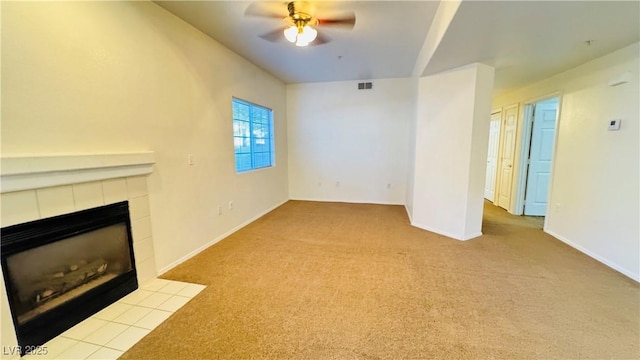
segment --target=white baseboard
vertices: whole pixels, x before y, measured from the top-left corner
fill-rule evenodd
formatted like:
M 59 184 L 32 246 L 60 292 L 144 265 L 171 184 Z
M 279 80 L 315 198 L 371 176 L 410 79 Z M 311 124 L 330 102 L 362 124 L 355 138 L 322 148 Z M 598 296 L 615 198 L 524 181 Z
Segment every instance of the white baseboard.
M 483 234 L 480 230 L 479 232 L 468 234 L 465 235 L 463 239 L 460 240 L 464 241 L 469 240 L 482 236 Z
M 615 270 L 637 282 L 640 282 L 640 274 L 634 272 L 624 268 L 615 263 L 608 260 L 591 251 L 576 243 L 554 232 L 544 228 L 544 232 L 550 235 L 581 252 L 594 259 Z
M 404 203 L 390 202 L 379 201 L 359 200 L 334 199 L 321 198 L 292 198 L 289 200 L 300 201 L 325 202 L 347 203 L 364 204 L 390 205 L 405 205 Z
M 411 225 L 415 227 L 421 228 L 421 229 L 436 233 L 456 240 L 462 241 L 466 241 L 477 237 L 482 236 L 482 232 L 472 233 L 473 234 L 463 235 L 455 234 L 445 231 L 421 224 L 411 221 Z
M 407 214 L 410 224 L 414 224 L 413 223 L 412 215 L 409 209 L 405 203 L 404 208 L 405 206 L 405 210 Z
M 161 275 L 188 260 L 213 245 L 225 238 L 229 236 L 265 215 L 279 207 L 288 201 L 288 199 L 262 212 L 250 219 L 242 223 L 217 237 L 200 247 L 186 255 L 164 267 L 158 270 L 158 274 Z

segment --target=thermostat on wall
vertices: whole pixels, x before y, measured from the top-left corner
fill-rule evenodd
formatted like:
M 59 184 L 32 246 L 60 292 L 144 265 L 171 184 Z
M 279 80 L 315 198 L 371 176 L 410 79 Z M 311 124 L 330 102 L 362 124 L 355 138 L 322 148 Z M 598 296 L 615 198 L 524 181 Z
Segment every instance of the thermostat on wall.
M 608 130 L 612 131 L 613 130 L 619 130 L 620 128 L 621 119 L 613 119 L 609 121 Z

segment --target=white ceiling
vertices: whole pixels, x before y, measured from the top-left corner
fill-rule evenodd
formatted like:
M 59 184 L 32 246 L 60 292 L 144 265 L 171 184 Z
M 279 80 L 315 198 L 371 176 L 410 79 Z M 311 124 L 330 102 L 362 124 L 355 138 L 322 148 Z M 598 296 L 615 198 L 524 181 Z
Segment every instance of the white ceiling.
M 352 30 L 328 28 L 318 28 L 319 32 L 331 39 L 328 43 L 316 46 L 298 47 L 285 41 L 274 43 L 262 39 L 258 36 L 284 26 L 283 20 L 244 16 L 244 12 L 251 2 L 239 1 L 155 1 L 161 6 L 210 36 L 230 49 L 287 83 L 296 83 L 402 77 L 410 76 L 437 7 L 438 2 L 394 1 L 378 1 L 316 2 L 318 8 L 313 15 L 319 18 L 332 17 L 351 11 L 356 14 L 356 24 Z M 283 19 L 288 15 L 287 2 L 269 2 L 269 7 L 281 12 Z
M 474 62 L 479 62 L 496 67 L 495 88 L 497 92 L 519 87 L 564 71 L 640 40 L 640 1 L 612 1 L 466 1 L 459 8 L 442 41 L 423 74 L 428 75 Z M 586 40 L 593 40 L 587 47 Z
M 297 83 L 410 77 L 438 7 L 440 1 L 318 1 L 312 2 L 315 17 L 331 17 L 350 12 L 355 13 L 357 19 L 353 30 L 318 28 L 319 32 L 332 40 L 327 44 L 299 48 L 285 41 L 274 43 L 263 40 L 258 36 L 283 26 L 283 22 L 278 19 L 267 19 L 243 15 L 251 1 L 155 1 L 160 5 L 240 55 L 287 83 Z M 432 74 L 474 62 L 480 62 L 496 67 L 496 92 L 502 91 L 548 77 L 640 40 L 640 1 L 463 1 L 436 51 L 422 74 Z M 278 2 L 264 2 L 266 7 L 287 16 L 286 1 Z M 593 40 L 587 47 L 586 40 Z

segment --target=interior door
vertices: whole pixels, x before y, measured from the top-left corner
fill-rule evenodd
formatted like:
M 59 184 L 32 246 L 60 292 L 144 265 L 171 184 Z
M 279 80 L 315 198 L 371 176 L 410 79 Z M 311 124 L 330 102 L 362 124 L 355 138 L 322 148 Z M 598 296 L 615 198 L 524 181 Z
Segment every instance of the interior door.
M 518 105 L 514 105 L 504 109 L 504 113 L 502 131 L 502 140 L 500 154 L 499 183 L 498 194 L 498 206 L 503 208 L 509 210 L 511 201 L 512 186 L 513 178 L 513 169 L 515 153 L 515 147 L 518 109 Z
M 550 174 L 552 159 L 553 146 L 555 135 L 555 126 L 557 115 L 558 99 L 545 100 L 535 104 L 531 143 L 530 150 L 529 166 L 527 178 L 527 185 L 525 195 L 525 203 L 524 214 L 534 216 L 546 216 Z
M 495 198 L 496 179 L 498 159 L 500 130 L 501 112 L 496 112 L 491 115 L 489 135 L 489 144 L 487 160 L 486 178 L 484 195 L 487 200 L 494 202 Z

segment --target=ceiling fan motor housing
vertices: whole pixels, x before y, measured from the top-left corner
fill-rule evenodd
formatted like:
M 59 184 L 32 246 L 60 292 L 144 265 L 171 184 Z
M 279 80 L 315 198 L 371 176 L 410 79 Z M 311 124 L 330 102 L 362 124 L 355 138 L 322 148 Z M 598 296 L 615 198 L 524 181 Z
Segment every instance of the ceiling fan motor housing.
M 288 5 L 289 16 L 288 19 L 292 21 L 300 30 L 312 20 L 312 16 L 304 12 L 296 11 L 294 2 L 290 2 Z

